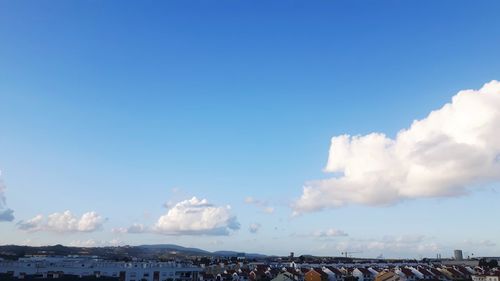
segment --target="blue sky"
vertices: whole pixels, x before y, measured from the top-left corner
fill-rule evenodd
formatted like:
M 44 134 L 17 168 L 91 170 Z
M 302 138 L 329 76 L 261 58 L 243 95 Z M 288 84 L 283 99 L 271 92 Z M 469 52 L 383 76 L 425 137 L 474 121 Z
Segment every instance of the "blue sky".
M 296 202 L 303 194 L 302 187 L 311 181 L 333 177 L 324 171 L 329 158 L 330 138 L 344 134 L 365 135 L 376 131 L 395 139 L 396 133 L 448 103 L 461 89 L 480 89 L 484 84 L 500 77 L 500 21 L 497 1 L 230 1 L 0 1 L 0 168 L 6 201 L 0 207 L 14 210 L 14 220 L 0 222 L 0 244 L 123 244 L 174 243 L 213 250 L 226 249 L 273 254 L 302 253 L 337 255 L 344 249 L 363 251 L 363 256 L 411 257 L 449 255 L 454 247 L 478 255 L 499 255 L 499 226 L 488 224 L 490 216 L 498 213 L 498 169 L 483 177 L 488 179 L 466 195 L 453 194 L 411 197 L 381 205 L 352 202 L 340 207 L 325 206 L 293 217 Z M 209 201 L 200 207 L 219 211 L 223 232 L 190 231 L 178 230 L 169 215 L 166 228 L 158 227 L 158 219 L 174 209 L 194 196 Z M 97 227 L 53 229 L 44 221 L 38 229 L 22 230 L 20 226 L 40 213 L 47 221 L 50 215 L 68 210 L 77 218 L 92 211 L 98 214 Z M 241 227 L 225 228 L 224 214 L 236 219 Z M 145 226 L 141 233 L 127 233 L 126 228 L 136 223 Z M 248 231 L 252 223 L 257 233 Z

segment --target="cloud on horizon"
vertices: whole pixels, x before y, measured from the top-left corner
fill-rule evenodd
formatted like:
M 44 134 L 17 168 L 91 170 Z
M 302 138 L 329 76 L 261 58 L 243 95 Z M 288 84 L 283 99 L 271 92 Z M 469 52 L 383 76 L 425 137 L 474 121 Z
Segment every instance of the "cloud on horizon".
M 76 217 L 68 210 L 61 213 L 54 213 L 47 216 L 47 218 L 40 214 L 26 221 L 19 221 L 17 224 L 18 229 L 29 232 L 45 231 L 61 233 L 84 232 L 93 232 L 101 229 L 105 219 L 93 211 L 85 213 L 80 217 Z
M 115 246 L 119 246 L 124 244 L 123 242 L 117 239 L 113 239 L 108 241 L 102 240 L 89 239 L 87 240 L 75 240 L 70 242 L 68 246 L 79 247 L 98 247 Z
M 318 231 L 314 232 L 312 236 L 317 237 L 325 238 L 340 237 L 344 237 L 348 236 L 348 235 L 345 231 L 337 229 L 331 228 L 323 231 Z
M 394 253 L 407 254 L 432 254 L 444 250 L 443 245 L 433 242 L 431 238 L 423 235 L 416 235 L 403 235 L 395 236 L 389 235 L 378 238 L 368 239 L 351 239 L 339 242 L 335 246 L 336 250 L 341 252 L 350 251 L 358 252 L 358 254 L 374 252 L 387 253 L 393 255 Z
M 125 228 L 123 227 L 117 228 L 113 228 L 112 231 L 114 233 L 121 234 L 130 233 L 134 234 L 143 233 L 150 231 L 147 227 L 142 224 L 136 223 L 134 223 L 134 224 L 130 226 Z
M 311 181 L 305 184 L 302 195 L 292 206 L 295 215 L 330 208 L 337 208 L 352 204 L 375 206 L 389 206 L 409 199 L 451 197 L 465 195 L 480 186 L 500 180 L 500 111 L 500 81 L 491 81 L 478 90 L 462 90 L 454 96 L 451 102 L 432 112 L 424 119 L 414 121 L 409 128 L 401 130 L 393 140 L 381 132 L 355 136 L 345 135 L 336 136 L 331 139 L 329 156 L 325 171 L 336 175 L 328 179 Z

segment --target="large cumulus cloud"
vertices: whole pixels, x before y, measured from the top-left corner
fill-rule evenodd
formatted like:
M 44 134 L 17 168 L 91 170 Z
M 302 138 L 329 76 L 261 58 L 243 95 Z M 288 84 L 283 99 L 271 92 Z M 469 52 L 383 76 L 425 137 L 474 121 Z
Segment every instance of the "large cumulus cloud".
M 382 133 L 373 133 L 362 136 L 341 135 L 332 138 L 329 156 L 325 171 L 336 175 L 328 179 L 311 181 L 305 184 L 302 195 L 293 205 L 295 212 L 300 213 L 344 206 L 351 203 L 376 206 L 395 204 L 403 200 L 421 198 L 445 197 L 463 195 L 480 186 L 500 180 L 500 81 L 491 81 L 478 90 L 462 90 L 454 96 L 451 102 L 432 112 L 424 119 L 414 121 L 409 128 L 401 130 L 394 139 Z
M 232 231 L 239 229 L 240 225 L 237 221 L 236 217 L 231 215 L 230 206 L 216 206 L 210 203 L 205 199 L 199 199 L 193 196 L 193 198 L 179 202 L 167 210 L 167 213 L 160 217 L 153 228 L 153 232 L 170 235 L 197 235 L 201 234 L 210 235 L 228 235 Z

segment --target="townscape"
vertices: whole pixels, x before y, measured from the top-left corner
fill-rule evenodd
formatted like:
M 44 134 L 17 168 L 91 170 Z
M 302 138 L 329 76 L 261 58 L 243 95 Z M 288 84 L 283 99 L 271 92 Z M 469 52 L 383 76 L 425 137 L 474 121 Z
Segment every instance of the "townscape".
M 54 256 L 46 253 L 25 256 L 14 259 L 0 259 L 0 280 L 52 280 L 109 281 L 113 280 L 120 281 L 416 281 L 421 280 L 444 281 L 500 281 L 499 257 L 463 259 L 461 250 L 456 250 L 453 258 L 445 259 L 398 260 L 392 259 L 368 259 L 348 257 L 325 257 L 303 256 L 294 257 L 293 253 L 286 257 L 270 256 L 247 257 L 243 252 L 230 256 L 184 256 L 156 259 L 141 259 L 133 257 L 128 260 L 113 260 L 97 256 L 81 255 Z

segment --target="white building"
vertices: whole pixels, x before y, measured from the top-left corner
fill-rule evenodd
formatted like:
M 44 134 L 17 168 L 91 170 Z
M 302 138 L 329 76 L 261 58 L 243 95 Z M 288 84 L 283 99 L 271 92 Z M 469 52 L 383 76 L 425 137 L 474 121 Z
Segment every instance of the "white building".
M 115 277 L 122 281 L 197 281 L 201 268 L 195 266 L 191 264 L 174 262 L 119 262 L 107 261 L 91 258 L 85 258 L 49 257 L 45 258 L 37 257 L 35 258 L 23 258 L 16 261 L 0 261 L 0 273 L 11 275 L 18 278 L 23 278 L 26 276 L 34 276 L 56 278 L 66 275 L 72 275 L 81 277 L 85 276 L 108 277 Z

